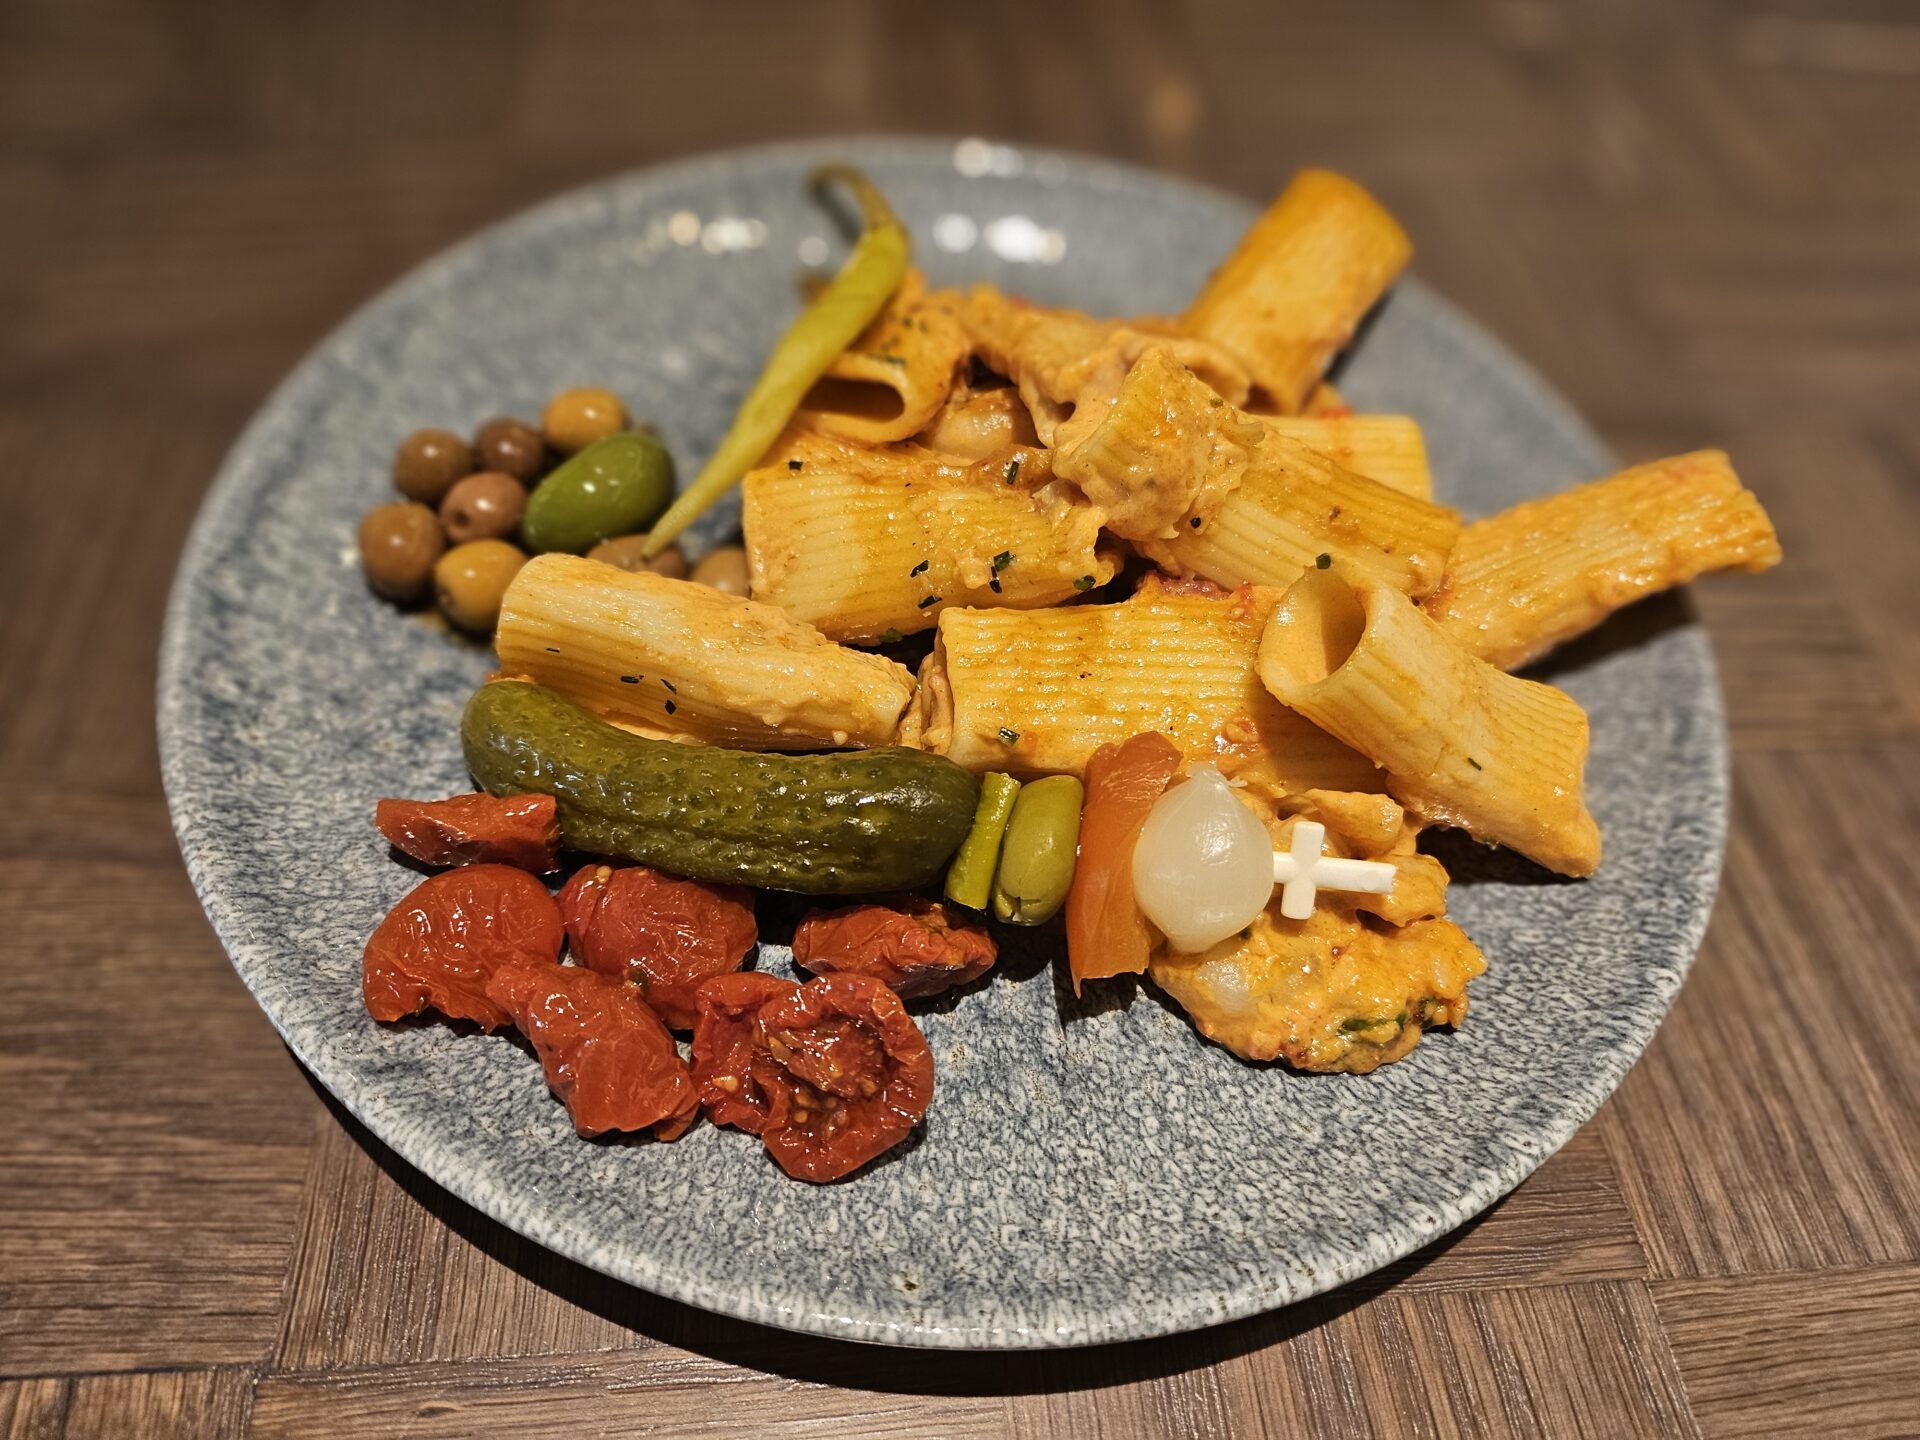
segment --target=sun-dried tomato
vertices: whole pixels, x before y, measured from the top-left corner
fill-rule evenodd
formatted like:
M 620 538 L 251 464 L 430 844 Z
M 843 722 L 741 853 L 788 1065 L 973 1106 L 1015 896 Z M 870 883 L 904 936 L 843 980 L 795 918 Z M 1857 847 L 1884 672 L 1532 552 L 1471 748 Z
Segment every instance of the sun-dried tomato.
M 995 943 L 982 928 L 961 924 L 947 905 L 920 897 L 909 897 L 894 906 L 867 904 L 810 914 L 799 925 L 791 945 L 796 963 L 815 974 L 860 973 L 882 980 L 903 999 L 925 997 L 974 980 L 992 968 L 997 954 Z
M 639 983 L 655 1011 L 674 1029 L 691 1029 L 695 1022 L 695 993 L 702 981 L 738 969 L 758 942 L 752 892 L 741 887 L 712 885 L 671 877 L 645 866 L 619 866 L 590 865 L 575 873 L 560 894 L 561 912 L 574 957 L 589 968 Z
M 555 797 L 548 795 L 493 796 L 476 792 L 437 801 L 381 799 L 376 806 L 375 825 L 394 847 L 425 864 L 442 867 L 495 862 L 543 874 L 557 869 L 560 838 Z
M 543 885 L 526 871 L 502 865 L 474 865 L 437 874 L 417 886 L 386 917 L 369 938 L 363 956 L 363 1000 L 375 1020 L 394 1021 L 430 1008 L 450 1018 L 470 1020 L 490 1030 L 509 1025 L 511 1017 L 485 993 L 488 979 L 500 966 L 555 962 L 564 936 L 559 909 Z
M 495 971 L 487 986 L 487 997 L 507 1011 L 540 1058 L 550 1088 L 566 1105 L 576 1130 L 582 1136 L 651 1130 L 662 1140 L 676 1139 L 698 1118 L 698 1096 L 689 1069 L 664 1025 L 636 989 L 624 981 L 582 968 L 545 964 L 536 966 L 507 966 Z
M 758 974 L 725 975 L 709 981 L 699 990 L 699 1019 L 693 1046 L 695 1079 L 712 1120 L 760 1134 L 771 1155 L 790 1176 L 820 1183 L 841 1178 L 903 1141 L 923 1117 L 932 1096 L 935 1069 L 927 1043 L 891 988 L 870 976 L 847 973 L 820 976 L 801 986 Z

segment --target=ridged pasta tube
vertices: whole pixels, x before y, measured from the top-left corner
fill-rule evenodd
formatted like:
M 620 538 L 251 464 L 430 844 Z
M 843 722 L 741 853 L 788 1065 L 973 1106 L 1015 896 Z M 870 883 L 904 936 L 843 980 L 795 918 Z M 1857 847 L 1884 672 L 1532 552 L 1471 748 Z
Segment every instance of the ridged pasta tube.
M 1188 308 L 1183 327 L 1193 335 L 1215 341 L 1242 362 L 1282 413 L 1294 413 L 1366 314 L 1408 263 L 1412 247 L 1404 231 L 1367 191 L 1349 179 L 1325 170 L 1302 170 L 1252 226 Z
M 1454 549 L 1441 587 L 1423 601 L 1423 609 L 1452 641 L 1499 668 L 1514 669 L 1591 628 L 1624 605 L 1718 569 L 1765 570 L 1780 562 L 1781 549 L 1771 521 L 1755 495 L 1744 488 L 1724 452 L 1711 449 L 1638 465 L 1614 476 L 1519 505 L 1465 527 Z
M 942 615 L 936 649 L 923 668 L 917 729 L 920 744 L 975 771 L 1081 774 L 1096 749 L 1146 731 L 1158 731 L 1188 758 L 1212 761 L 1231 777 L 1257 779 L 1273 794 L 1314 789 L 1379 790 L 1382 777 L 1372 763 L 1275 701 L 1261 685 L 1253 667 L 1260 635 L 1280 591 L 1247 586 L 1233 596 L 1178 594 L 1151 581 L 1126 602 L 1031 611 L 954 609 Z
M 1589 724 L 1582 707 L 1557 688 L 1505 674 L 1459 647 L 1401 593 L 1377 581 L 1315 570 L 1290 587 L 1272 613 L 1259 647 L 1259 676 L 1274 697 L 1385 769 L 1387 791 L 1423 820 L 1463 828 L 1479 839 L 1505 845 L 1564 875 L 1590 874 L 1601 859 L 1601 835 L 1583 800 Z
M 775 607 L 721 593 L 709 587 L 563 554 L 548 554 L 527 561 L 506 592 L 495 637 L 502 673 L 546 685 L 616 724 L 648 734 L 760 750 L 802 750 L 891 744 L 914 691 L 910 671 L 882 657 L 844 648 Z

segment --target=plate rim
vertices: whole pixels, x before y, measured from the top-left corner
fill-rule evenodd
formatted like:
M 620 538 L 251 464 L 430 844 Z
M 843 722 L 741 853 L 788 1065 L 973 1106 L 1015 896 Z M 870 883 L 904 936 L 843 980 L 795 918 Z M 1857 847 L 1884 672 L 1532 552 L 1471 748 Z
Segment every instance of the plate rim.
M 307 347 L 251 415 L 214 473 L 181 548 L 166 600 L 155 690 L 161 776 L 177 844 L 202 909 L 240 980 L 305 1071 L 396 1157 L 475 1210 L 565 1258 L 650 1293 L 748 1322 L 830 1338 L 911 1348 L 1006 1350 L 1070 1348 L 1171 1335 L 1260 1314 L 1331 1290 L 1405 1257 L 1464 1224 L 1509 1193 L 1591 1118 L 1646 1050 L 1696 959 L 1718 895 L 1729 823 L 1731 754 L 1722 688 L 1711 642 L 1690 601 L 1682 600 L 1688 623 L 1681 633 L 1703 678 L 1694 717 L 1704 737 L 1700 813 L 1712 842 L 1698 849 L 1682 881 L 1701 898 L 1675 936 L 1672 973 L 1653 987 L 1650 1004 L 1618 1044 L 1597 1055 L 1586 1082 L 1529 1134 L 1536 1143 L 1474 1173 L 1452 1199 L 1399 1226 L 1377 1231 L 1358 1263 L 1320 1266 L 1308 1280 L 1291 1271 L 1248 1279 L 1222 1295 L 1161 1296 L 1155 1304 L 1118 1301 L 1110 1311 L 1046 1329 L 936 1323 L 936 1319 L 841 1315 L 797 1297 L 785 1304 L 708 1283 L 644 1257 L 600 1249 L 586 1227 L 520 1208 L 477 1169 L 463 1168 L 449 1150 L 417 1158 L 387 1139 L 406 1109 L 348 1071 L 332 1075 L 324 1055 L 300 1041 L 262 999 L 248 971 L 264 964 L 266 945 L 248 931 L 234 901 L 207 880 L 199 849 L 221 843 L 191 811 L 195 742 L 184 716 L 194 699 L 191 657 L 201 599 L 193 582 L 219 554 L 216 539 L 249 497 L 246 483 L 281 418 L 330 377 L 324 361 L 370 317 L 433 275 L 456 269 L 507 236 L 561 226 L 572 212 L 639 185 L 697 183 L 743 167 L 793 166 L 831 151 L 873 161 L 950 165 L 956 146 L 982 137 L 868 134 L 819 137 L 721 149 L 601 176 L 489 222 L 405 269 Z M 1415 277 L 1406 276 L 1399 288 L 1417 294 L 1456 342 L 1500 369 L 1529 402 L 1601 457 L 1610 453 L 1572 403 L 1499 337 Z M 1257 212 L 1257 201 L 1208 184 L 1100 155 L 1015 142 L 986 142 L 1019 155 L 1026 174 L 1045 167 L 1070 183 L 1103 189 L 1182 193 L 1199 202 Z

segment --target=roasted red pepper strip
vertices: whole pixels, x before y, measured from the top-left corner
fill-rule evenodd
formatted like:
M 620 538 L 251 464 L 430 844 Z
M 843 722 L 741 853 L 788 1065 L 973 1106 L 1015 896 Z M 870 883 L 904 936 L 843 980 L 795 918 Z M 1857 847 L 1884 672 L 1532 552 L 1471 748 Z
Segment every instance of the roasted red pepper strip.
M 557 868 L 560 836 L 555 798 L 549 795 L 495 796 L 469 793 L 437 801 L 381 799 L 376 806 L 375 825 L 394 847 L 427 865 L 446 867 L 488 862 L 509 865 L 535 873 L 547 873 Z
M 809 914 L 798 927 L 791 946 L 796 963 L 814 974 L 859 973 L 881 980 L 903 999 L 922 998 L 977 979 L 993 966 L 998 951 L 985 929 L 961 924 L 947 905 L 911 896 L 893 905 L 868 904 Z
M 564 936 L 559 909 L 543 885 L 526 871 L 502 865 L 472 865 L 433 876 L 415 888 L 388 915 L 369 938 L 363 956 L 363 1000 L 376 1020 L 395 1021 L 430 1008 L 448 1017 L 472 1021 L 488 1029 L 504 1028 L 512 1017 L 485 993 L 488 979 L 500 966 L 555 962 Z
M 652 1131 L 662 1140 L 676 1139 L 698 1118 L 698 1098 L 690 1073 L 667 1029 L 632 985 L 578 966 L 503 966 L 488 980 L 487 995 L 509 1013 L 540 1058 L 550 1088 L 566 1105 L 577 1133 L 586 1138 L 610 1132 Z
M 1134 848 L 1147 816 L 1182 763 L 1180 752 L 1159 732 L 1144 732 L 1120 744 L 1101 745 L 1091 758 L 1085 771 L 1086 801 L 1082 812 L 1077 866 L 1065 906 L 1069 968 L 1076 995 L 1086 980 L 1147 971 L 1153 938 L 1134 900 L 1132 869 Z
M 694 1047 L 695 1077 L 713 1120 L 758 1133 L 778 1164 L 793 1177 L 822 1183 L 844 1177 L 907 1138 L 924 1114 L 933 1094 L 934 1070 L 930 1049 L 892 990 L 869 976 L 848 973 L 822 976 L 798 987 L 766 977 L 730 974 L 707 982 L 701 989 Z
M 574 958 L 592 969 L 639 983 L 659 1016 L 674 1029 L 692 1029 L 695 1022 L 694 995 L 700 984 L 713 976 L 737 970 L 758 942 L 752 892 L 741 887 L 710 885 L 669 876 L 644 866 L 592 865 L 577 871 L 560 893 L 559 903 Z

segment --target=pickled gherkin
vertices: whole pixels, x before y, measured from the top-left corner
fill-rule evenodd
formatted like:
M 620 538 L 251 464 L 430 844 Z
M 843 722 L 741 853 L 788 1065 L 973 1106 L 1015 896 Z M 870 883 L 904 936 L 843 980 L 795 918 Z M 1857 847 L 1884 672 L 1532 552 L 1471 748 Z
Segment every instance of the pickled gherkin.
M 541 793 L 555 796 L 564 846 L 593 854 L 630 859 L 688 878 L 811 894 L 852 894 L 913 888 L 936 878 L 969 831 L 979 786 L 971 773 L 941 757 L 902 747 L 823 755 L 764 754 L 641 738 L 608 724 L 552 690 L 521 681 L 484 684 L 469 701 L 461 727 L 466 762 L 483 789 L 494 795 Z

